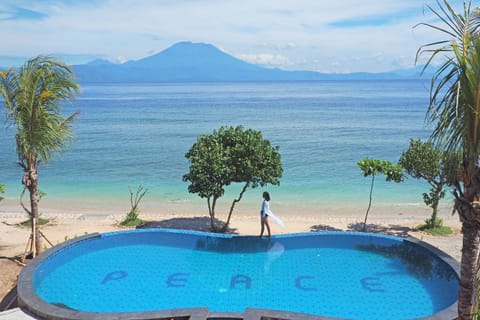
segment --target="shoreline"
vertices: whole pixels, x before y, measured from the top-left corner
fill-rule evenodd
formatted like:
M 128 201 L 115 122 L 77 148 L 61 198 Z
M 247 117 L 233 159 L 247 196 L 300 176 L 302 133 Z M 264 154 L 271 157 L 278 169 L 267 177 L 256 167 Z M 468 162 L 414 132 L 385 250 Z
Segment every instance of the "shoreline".
M 359 202 L 329 202 L 325 201 L 293 202 L 274 200 L 272 204 L 272 211 L 279 216 L 289 216 L 296 215 L 320 217 L 327 215 L 334 215 L 356 217 L 364 217 L 369 201 Z M 105 199 L 98 201 L 74 199 L 56 200 L 51 201 L 45 200 L 38 205 L 42 214 L 81 214 L 88 215 L 111 214 L 115 215 L 126 214 L 130 209 L 129 199 L 123 198 L 122 200 L 114 199 Z M 194 200 L 189 199 L 174 201 L 159 202 L 153 201 L 140 201 L 139 208 L 142 214 L 175 214 L 182 215 L 194 213 L 208 215 L 208 210 L 206 200 L 198 198 Z M 369 214 L 393 217 L 402 216 L 423 217 L 427 219 L 431 214 L 432 210 L 423 203 L 393 203 L 373 201 L 370 210 Z M 257 201 L 241 201 L 235 205 L 233 214 L 250 215 L 254 216 L 258 215 L 261 205 L 261 200 Z M 0 214 L 11 213 L 26 214 L 20 204 L 18 199 L 7 198 L 0 202 Z M 217 203 L 216 212 L 222 215 L 226 215 L 230 209 L 231 199 L 223 199 Z M 446 200 L 439 207 L 439 214 L 446 217 L 451 216 L 452 206 Z M 28 200 L 25 196 L 24 202 L 28 207 Z

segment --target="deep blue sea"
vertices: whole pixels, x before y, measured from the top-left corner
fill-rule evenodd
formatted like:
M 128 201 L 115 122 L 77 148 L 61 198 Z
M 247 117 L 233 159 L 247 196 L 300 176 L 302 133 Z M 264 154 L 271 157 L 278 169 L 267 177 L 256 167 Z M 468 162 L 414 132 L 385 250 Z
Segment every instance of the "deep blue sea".
M 356 163 L 366 157 L 397 162 L 401 154 L 408 146 L 410 138 L 426 139 L 431 131 L 424 123 L 429 94 L 427 81 L 413 80 L 381 81 L 346 81 L 251 83 L 111 84 L 83 85 L 80 93 L 73 103 L 64 106 L 65 115 L 80 109 L 80 114 L 74 125 L 74 140 L 68 149 L 40 170 L 40 189 L 47 193 L 45 202 L 95 203 L 104 208 L 120 199 L 128 204 L 129 197 L 128 186 L 144 185 L 149 191 L 144 200 L 151 205 L 166 203 L 205 203 L 196 196 L 189 194 L 182 176 L 189 171 L 185 154 L 201 134 L 209 134 L 223 125 L 239 125 L 261 131 L 264 138 L 279 146 L 284 170 L 281 185 L 268 187 L 276 206 L 288 204 L 322 208 L 332 204 L 339 207 L 359 203 L 364 210 L 368 203 L 370 178 L 364 178 Z M 421 193 L 429 190 L 427 184 L 410 179 L 400 184 L 385 181 L 383 176 L 376 178 L 373 203 L 399 205 L 423 205 Z M 16 161 L 12 126 L 0 133 L 0 182 L 8 184 L 7 201 L 14 202 L 21 190 L 21 170 Z M 262 189 L 250 189 L 240 204 L 260 204 Z M 239 189 L 234 186 L 232 191 L 227 193 L 225 201 Z M 4 123 L 3 111 L 0 120 Z

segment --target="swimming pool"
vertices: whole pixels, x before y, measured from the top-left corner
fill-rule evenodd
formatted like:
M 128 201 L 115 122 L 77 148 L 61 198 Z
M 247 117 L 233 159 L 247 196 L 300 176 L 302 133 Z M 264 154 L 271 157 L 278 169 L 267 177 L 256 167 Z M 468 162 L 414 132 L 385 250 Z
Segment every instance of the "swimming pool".
M 454 259 L 418 240 L 364 233 L 342 232 L 307 233 L 274 236 L 269 238 L 213 234 L 200 232 L 158 229 L 147 229 L 91 235 L 72 240 L 47 251 L 24 268 L 18 280 L 19 303 L 35 314 L 53 319 L 132 318 L 149 319 L 163 315 L 204 313 L 207 319 L 209 313 L 246 319 L 245 310 L 270 310 L 336 318 L 392 320 L 426 318 L 435 315 L 437 319 L 452 317 L 456 310 L 458 286 L 458 264 Z

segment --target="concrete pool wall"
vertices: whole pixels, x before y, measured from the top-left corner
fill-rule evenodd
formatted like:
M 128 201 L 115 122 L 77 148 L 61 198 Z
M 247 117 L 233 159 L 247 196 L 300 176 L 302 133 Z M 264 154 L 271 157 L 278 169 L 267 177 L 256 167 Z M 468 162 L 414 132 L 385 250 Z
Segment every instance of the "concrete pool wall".
M 52 304 L 46 302 L 37 295 L 33 286 L 33 278 L 35 271 L 40 264 L 46 259 L 57 252 L 66 248 L 77 242 L 102 236 L 96 233 L 70 240 L 56 246 L 52 249 L 48 250 L 25 266 L 19 277 L 17 286 L 19 306 L 28 313 L 32 313 L 38 319 L 58 320 L 75 319 L 81 320 L 92 319 L 135 319 L 139 320 L 154 319 L 173 319 L 182 320 L 186 319 L 195 320 L 205 319 L 214 320 L 228 319 L 259 320 L 273 319 L 324 320 L 340 319 L 336 318 L 291 312 L 253 308 L 246 308 L 245 312 L 241 313 L 235 312 L 209 312 L 208 306 L 200 306 L 193 308 L 165 310 L 141 312 L 119 312 L 115 313 L 93 312 L 86 312 L 75 310 Z M 458 262 L 450 256 L 429 244 L 414 238 L 408 238 L 403 240 L 427 250 L 451 267 L 459 278 L 460 266 Z M 456 302 L 447 308 L 433 315 L 423 318 L 417 318 L 423 320 L 450 320 L 457 317 L 457 304 Z

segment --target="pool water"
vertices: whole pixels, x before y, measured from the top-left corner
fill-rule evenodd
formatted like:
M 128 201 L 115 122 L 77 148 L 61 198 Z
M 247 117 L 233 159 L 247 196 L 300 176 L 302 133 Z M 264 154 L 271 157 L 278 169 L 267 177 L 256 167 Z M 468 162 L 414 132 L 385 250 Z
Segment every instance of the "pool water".
M 35 271 L 33 281 L 36 293 L 45 301 L 66 308 L 91 312 L 130 312 L 199 307 L 208 307 L 211 312 L 243 312 L 248 307 L 288 311 L 341 318 L 358 319 L 411 319 L 432 315 L 450 306 L 457 300 L 458 278 L 452 268 L 425 249 L 398 238 L 360 233 L 313 233 L 263 238 L 161 230 L 156 229 L 109 233 L 72 244 L 46 259 Z

